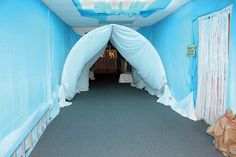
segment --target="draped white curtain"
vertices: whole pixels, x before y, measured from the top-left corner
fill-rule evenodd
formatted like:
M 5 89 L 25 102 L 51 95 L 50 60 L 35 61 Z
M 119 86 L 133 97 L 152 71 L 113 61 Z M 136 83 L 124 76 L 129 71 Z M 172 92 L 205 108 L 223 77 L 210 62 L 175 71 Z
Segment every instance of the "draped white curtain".
M 127 27 L 115 24 L 111 24 L 97 28 L 88 33 L 81 38 L 74 46 L 71 50 L 65 62 L 63 71 L 62 76 L 60 90 L 59 94 L 60 102 L 60 107 L 64 107 L 72 104 L 65 99 L 72 100 L 75 95 L 78 91 L 87 90 L 89 86 L 89 82 L 88 67 L 94 63 L 102 49 L 107 43 L 110 40 L 112 44 L 116 47 L 120 54 L 132 65 L 135 70 L 134 77 L 134 81 L 132 85 L 139 88 L 144 88 L 151 94 L 160 96 L 158 102 L 169 106 L 175 111 L 182 115 L 191 119 L 196 120 L 193 101 L 193 94 L 191 93 L 185 98 L 179 102 L 173 97 L 169 88 L 166 77 L 165 70 L 160 57 L 156 50 L 153 46 L 147 39 L 137 32 Z
M 162 63 L 161 59 L 153 46 L 149 41 L 140 34 L 132 29 L 124 26 L 112 24 L 97 28 L 88 33 L 81 38 L 74 46 L 71 50 L 66 60 L 63 71 L 62 75 L 60 91 L 59 95 L 60 99 L 60 106 L 63 107 L 72 104 L 64 100 L 72 100 L 79 88 L 83 87 L 87 84 L 88 88 L 88 72 L 85 79 L 80 77 L 83 72 L 84 66 L 86 69 L 86 65 L 92 65 L 95 60 L 96 62 L 96 57 L 106 44 L 110 40 L 124 58 L 136 69 L 138 73 L 143 79 L 146 83 L 152 87 L 157 90 L 161 89 L 167 82 L 164 67 Z
M 203 119 L 209 124 L 214 123 L 218 118 L 224 114 L 226 105 L 227 74 L 228 66 L 229 39 L 229 16 L 231 9 L 233 8 L 229 7 L 217 12 L 210 15 L 199 18 L 199 41 L 198 64 L 198 87 L 197 98 L 196 115 L 198 119 Z

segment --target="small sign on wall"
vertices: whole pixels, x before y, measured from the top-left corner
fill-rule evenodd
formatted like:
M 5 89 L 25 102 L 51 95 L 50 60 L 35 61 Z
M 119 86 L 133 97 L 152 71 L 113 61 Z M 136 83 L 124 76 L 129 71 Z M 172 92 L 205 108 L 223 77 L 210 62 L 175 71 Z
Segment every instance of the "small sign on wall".
M 192 44 L 187 46 L 187 51 L 186 55 L 189 57 L 191 57 L 195 56 L 196 52 L 196 45 Z

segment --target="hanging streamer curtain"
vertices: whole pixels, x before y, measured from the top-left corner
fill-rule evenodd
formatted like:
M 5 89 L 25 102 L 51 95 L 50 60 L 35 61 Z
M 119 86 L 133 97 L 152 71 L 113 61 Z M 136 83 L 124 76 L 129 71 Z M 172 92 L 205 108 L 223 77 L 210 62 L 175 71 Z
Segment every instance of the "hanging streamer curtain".
M 196 114 L 198 119 L 203 119 L 209 124 L 214 123 L 218 118 L 224 114 L 226 106 L 226 94 L 228 62 L 229 42 L 229 15 L 231 11 L 232 7 L 227 8 L 213 14 L 199 18 L 199 43 L 198 66 L 198 86 L 197 99 Z

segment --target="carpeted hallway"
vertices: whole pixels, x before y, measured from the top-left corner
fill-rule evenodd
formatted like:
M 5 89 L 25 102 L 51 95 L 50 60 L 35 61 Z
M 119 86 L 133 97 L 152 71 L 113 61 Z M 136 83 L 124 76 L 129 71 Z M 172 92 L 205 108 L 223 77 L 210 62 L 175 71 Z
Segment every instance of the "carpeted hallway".
M 157 98 L 149 95 L 146 91 L 131 87 L 127 84 L 117 84 L 117 77 L 112 78 L 107 76 L 106 79 L 99 77 L 95 82 L 91 82 L 90 87 L 90 91 L 82 93 L 76 96 L 71 106 L 62 109 L 59 115 L 53 120 L 44 133 L 33 151 L 30 157 L 223 157 L 220 153 L 216 151 L 211 143 L 211 138 L 205 134 L 207 126 L 202 122 L 195 122 L 181 116 L 176 113 L 166 106 L 156 103 Z

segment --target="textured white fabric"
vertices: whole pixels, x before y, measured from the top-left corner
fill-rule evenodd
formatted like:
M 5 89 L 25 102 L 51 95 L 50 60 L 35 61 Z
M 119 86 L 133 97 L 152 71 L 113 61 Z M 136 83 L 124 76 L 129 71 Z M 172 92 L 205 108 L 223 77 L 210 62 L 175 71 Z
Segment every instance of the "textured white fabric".
M 95 80 L 95 78 L 94 71 L 90 71 L 89 74 L 89 79 L 91 80 Z
M 86 64 L 81 73 L 77 82 L 77 93 L 80 93 L 80 91 L 88 91 L 89 89 L 89 81 L 90 69 L 93 65 L 100 57 L 104 52 L 107 45 L 105 45 L 100 52 L 96 55 Z
M 158 97 L 162 95 L 163 94 L 163 90 L 161 89 L 162 90 L 158 89 L 159 90 L 155 89 L 154 89 L 151 87 L 146 83 L 144 81 L 139 74 L 138 74 L 136 69 L 132 68 L 132 81 L 131 86 L 135 87 L 139 89 L 143 89 L 147 91 L 150 95 L 153 95 Z
M 120 73 L 119 82 L 120 83 L 132 83 L 133 81 L 131 73 L 122 73 L 121 75 Z
M 66 99 L 70 100 L 74 97 L 77 92 L 77 82 L 80 75 L 85 65 L 95 56 L 96 56 L 107 43 L 110 37 L 111 33 L 112 30 L 110 25 L 108 25 L 96 29 L 88 33 L 82 37 L 80 39 L 73 47 L 68 56 L 64 65 L 61 81 L 61 84 L 59 92 L 60 103 L 60 107 L 67 106 L 71 104 L 71 103 L 65 101 Z
M 223 10 L 215 13 L 211 15 L 206 16 L 199 19 L 199 43 L 198 66 L 198 88 L 197 99 L 196 114 L 198 119 L 204 119 L 207 123 L 211 124 L 215 122 L 219 117 L 223 115 L 225 111 L 226 101 L 226 89 L 228 65 L 228 54 L 229 50 L 228 48 L 229 44 L 228 35 L 229 31 L 228 26 L 229 23 L 228 18 L 231 8 L 227 8 Z
M 165 85 L 164 90 L 164 94 L 156 101 L 158 102 L 171 107 L 172 109 L 181 115 L 185 117 L 187 117 L 192 120 L 197 120 L 195 113 L 194 107 L 193 96 L 193 92 L 192 92 L 182 100 L 178 102 L 172 95 L 168 86 L 169 85 Z

